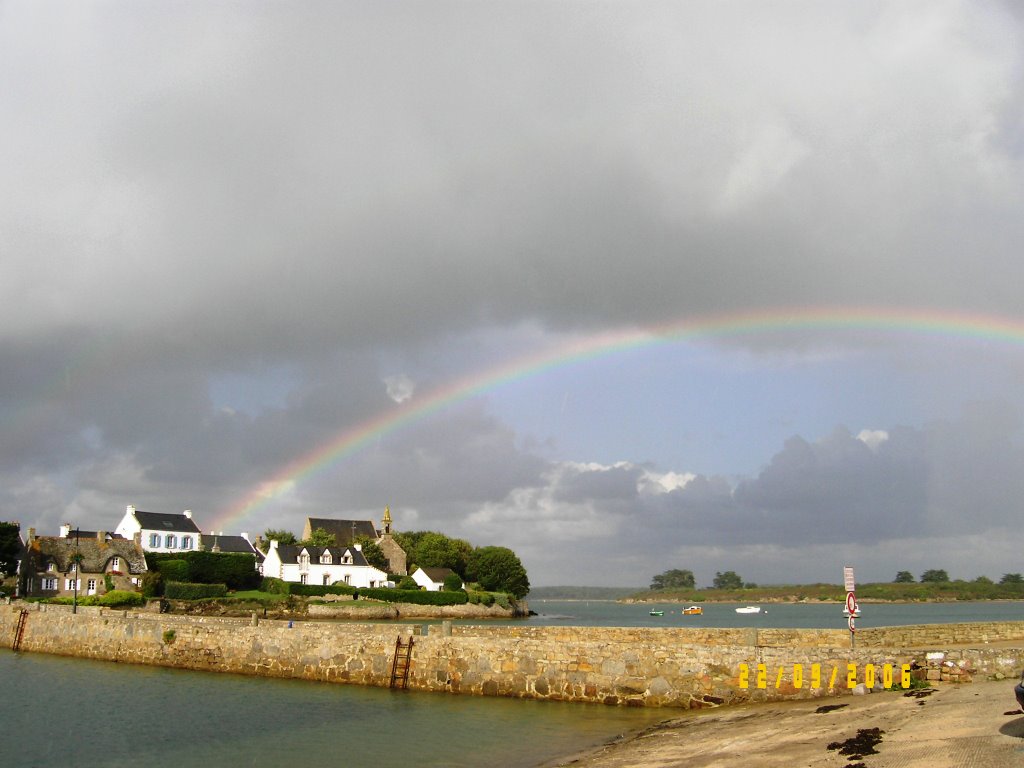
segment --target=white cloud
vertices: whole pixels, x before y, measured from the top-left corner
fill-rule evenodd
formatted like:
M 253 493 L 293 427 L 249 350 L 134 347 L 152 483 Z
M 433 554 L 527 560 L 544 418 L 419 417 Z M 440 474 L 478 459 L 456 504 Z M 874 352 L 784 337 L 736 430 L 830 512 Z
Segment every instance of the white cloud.
M 414 381 L 404 374 L 388 376 L 384 378 L 387 394 L 393 401 L 400 404 L 410 399 L 414 393 L 416 386 Z
M 649 470 L 644 472 L 638 485 L 640 491 L 648 493 L 666 493 L 683 488 L 696 478 L 695 474 L 687 472 L 680 473 L 672 471 L 660 473 Z
M 719 205 L 724 213 L 730 213 L 740 208 L 756 203 L 761 197 L 772 193 L 799 162 L 810 153 L 808 146 L 799 140 L 786 125 L 771 123 L 756 128 L 749 137 L 744 137 L 736 158 L 727 174 Z
M 889 439 L 889 433 L 884 430 L 872 430 L 864 429 L 858 433 L 857 438 L 873 450 L 877 450 L 880 445 Z

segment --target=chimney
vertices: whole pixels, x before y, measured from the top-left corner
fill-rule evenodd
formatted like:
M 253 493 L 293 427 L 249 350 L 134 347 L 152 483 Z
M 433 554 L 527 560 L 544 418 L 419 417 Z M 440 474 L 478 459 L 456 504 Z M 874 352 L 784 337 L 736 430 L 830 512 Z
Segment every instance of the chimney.
M 192 518 L 192 512 L 190 509 L 186 509 L 183 513 L 185 517 L 191 520 Z
M 96 537 L 99 542 L 102 543 L 106 541 L 107 531 L 98 531 Z
M 134 505 L 128 505 L 126 509 L 126 514 L 130 515 L 134 515 L 136 511 L 136 509 Z
M 279 542 L 277 539 L 271 539 L 269 543 L 270 545 L 270 549 L 276 550 L 278 548 Z M 30 534 L 31 536 L 31 532 L 35 529 L 29 529 L 30 530 Z
M 35 537 L 35 528 L 30 526 L 27 530 L 27 540 L 30 544 Z
M 248 532 L 241 532 L 240 536 L 248 542 L 249 541 Z
M 353 546 L 355 550 L 361 552 L 362 550 L 362 545 L 358 543 L 354 543 Z
M 65 523 L 60 526 L 60 531 L 59 536 L 62 538 L 68 538 L 71 531 L 71 527 L 70 523 Z

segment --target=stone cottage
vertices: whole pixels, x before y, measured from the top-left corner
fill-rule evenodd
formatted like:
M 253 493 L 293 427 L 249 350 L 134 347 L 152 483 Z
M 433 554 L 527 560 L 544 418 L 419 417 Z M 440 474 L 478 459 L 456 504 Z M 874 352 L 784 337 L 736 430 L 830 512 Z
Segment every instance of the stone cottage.
M 104 594 L 110 589 L 135 590 L 146 570 L 145 555 L 137 542 L 103 531 L 84 531 L 65 524 L 61 529 L 61 536 L 36 536 L 34 528 L 29 528 L 25 548 L 25 558 L 22 566 L 26 596 L 52 597 L 76 595 L 80 596 Z

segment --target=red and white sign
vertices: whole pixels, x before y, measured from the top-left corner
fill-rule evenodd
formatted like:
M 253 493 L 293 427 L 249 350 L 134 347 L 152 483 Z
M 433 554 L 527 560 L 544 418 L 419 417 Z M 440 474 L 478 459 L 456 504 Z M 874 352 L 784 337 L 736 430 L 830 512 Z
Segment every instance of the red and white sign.
M 851 616 L 856 613 L 857 609 L 857 603 L 854 592 L 850 591 L 852 592 L 848 592 L 846 599 L 846 610 Z
M 850 632 L 853 633 L 855 632 L 855 617 L 851 614 L 848 619 L 848 624 Z

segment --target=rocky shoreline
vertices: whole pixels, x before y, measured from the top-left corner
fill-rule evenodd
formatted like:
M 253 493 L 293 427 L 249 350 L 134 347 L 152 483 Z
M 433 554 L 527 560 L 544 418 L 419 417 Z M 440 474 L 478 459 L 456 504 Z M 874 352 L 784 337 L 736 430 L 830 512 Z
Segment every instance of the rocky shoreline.
M 670 766 L 709 766 L 742 765 L 748 768 L 834 768 L 838 765 L 900 766 L 906 768 L 957 768 L 964 765 L 999 767 L 1024 764 L 1024 714 L 1013 699 L 1013 680 L 976 682 L 970 685 L 939 683 L 928 689 L 904 692 L 884 692 L 836 699 L 749 704 L 711 711 L 692 711 L 581 754 L 572 755 L 547 764 L 543 768 L 663 768 Z

